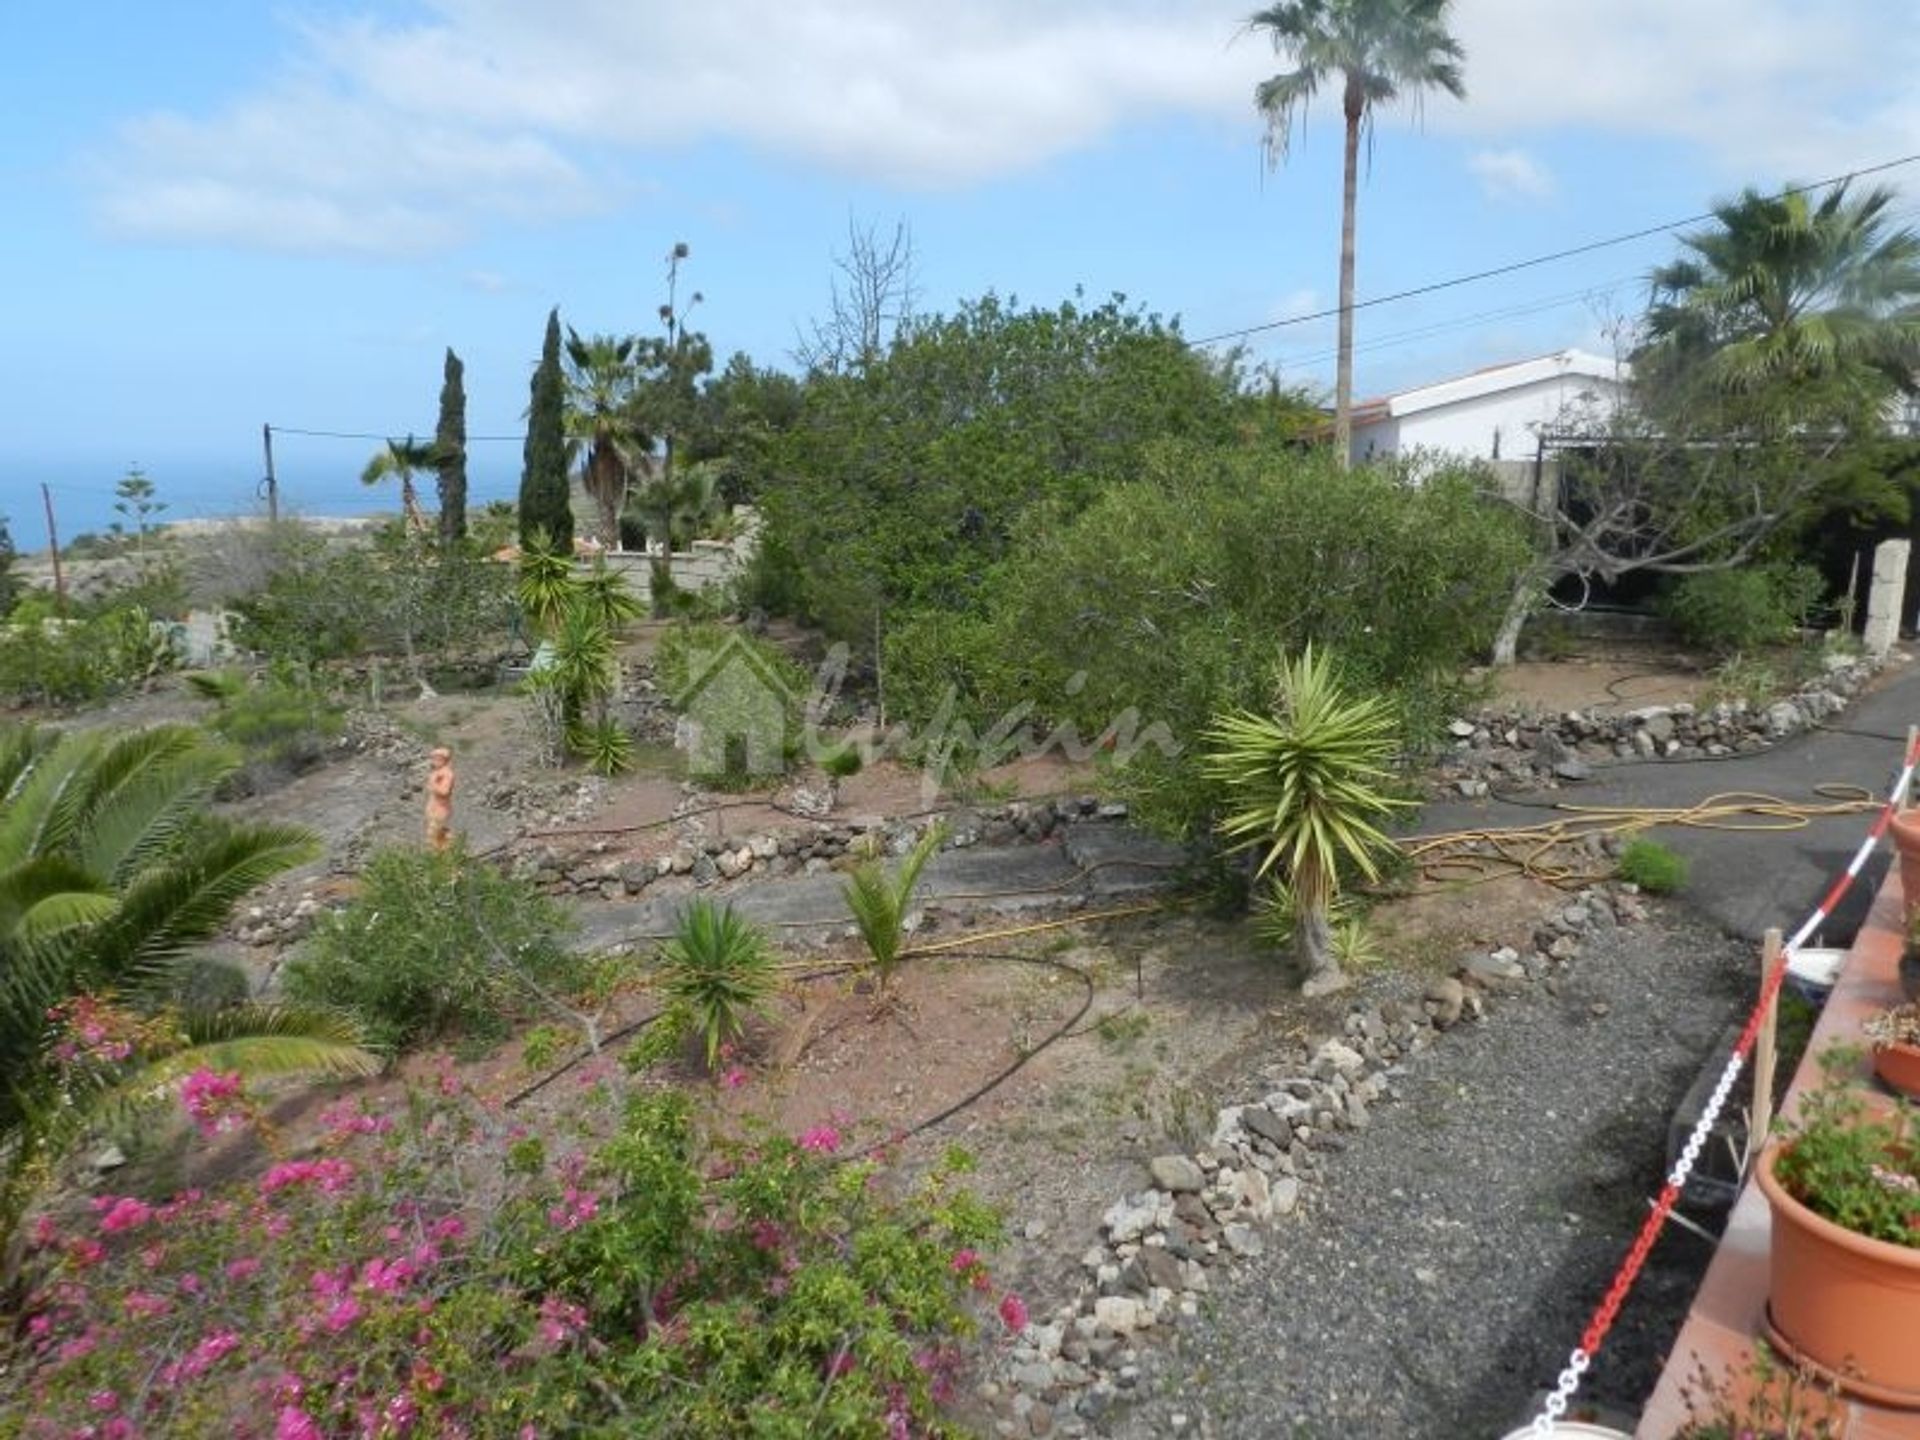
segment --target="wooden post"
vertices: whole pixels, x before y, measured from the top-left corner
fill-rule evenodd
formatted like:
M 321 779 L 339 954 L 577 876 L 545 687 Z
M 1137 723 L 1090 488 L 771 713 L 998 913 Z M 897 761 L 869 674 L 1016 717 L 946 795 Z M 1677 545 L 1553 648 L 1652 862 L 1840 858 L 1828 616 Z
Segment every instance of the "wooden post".
M 265 474 L 263 483 L 270 524 L 278 521 L 278 503 L 277 486 L 272 443 L 272 428 L 270 423 L 263 423 L 263 441 L 265 464 Z
M 54 508 L 49 487 L 43 481 L 40 486 L 44 505 L 57 608 L 61 614 L 65 614 L 67 597 L 56 526 Z
M 1777 1053 L 1777 1021 L 1779 1009 L 1777 995 L 1775 1003 L 1768 1007 L 1756 1040 L 1753 1065 L 1753 1090 L 1747 1163 L 1754 1163 L 1766 1141 L 1773 1120 L 1773 1091 Z M 1778 927 L 1765 931 L 1762 950 L 1761 973 L 1763 990 L 1778 964 L 1782 963 L 1782 936 Z

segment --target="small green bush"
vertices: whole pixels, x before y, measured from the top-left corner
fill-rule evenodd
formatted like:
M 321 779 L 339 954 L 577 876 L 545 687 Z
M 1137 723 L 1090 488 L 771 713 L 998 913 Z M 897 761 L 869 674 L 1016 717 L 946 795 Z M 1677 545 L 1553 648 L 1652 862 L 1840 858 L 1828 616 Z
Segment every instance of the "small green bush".
M 1824 583 L 1819 573 L 1806 565 L 1778 564 L 1705 572 L 1680 578 L 1662 598 L 1661 610 L 1684 641 L 1723 656 L 1790 641 L 1824 599 Z
M 123 692 L 173 667 L 177 660 L 170 642 L 154 624 L 151 613 L 140 605 L 116 603 L 68 617 L 57 616 L 51 599 L 35 596 L 19 602 L 0 629 L 0 697 L 17 703 L 84 704 Z
M 542 996 L 569 993 L 584 975 L 582 963 L 561 945 L 566 919 L 558 907 L 528 884 L 503 875 L 454 849 L 442 853 L 396 848 L 377 853 L 367 866 L 360 893 L 346 910 L 327 916 L 286 969 L 287 993 L 300 1002 L 334 1006 L 360 1016 L 375 1042 L 395 1050 L 451 1032 L 482 1041 L 498 1041 L 513 1022 L 543 1008 Z
M 819 763 L 821 769 L 830 776 L 841 779 L 848 778 L 859 773 L 863 767 L 863 759 L 859 746 L 850 742 L 843 742 L 830 750 L 820 758 Z
M 1663 895 L 1675 893 L 1685 884 L 1689 868 L 1686 859 L 1659 842 L 1642 838 L 1631 841 L 1624 849 L 1618 861 L 1617 874 L 1620 879 L 1638 886 L 1649 893 Z
M 684 1027 L 700 1038 L 706 1067 L 715 1068 L 724 1047 L 737 1044 L 744 1036 L 748 1019 L 763 1012 L 778 986 L 775 957 L 762 931 L 728 907 L 697 898 L 686 908 L 673 939 L 662 948 L 663 988 Z

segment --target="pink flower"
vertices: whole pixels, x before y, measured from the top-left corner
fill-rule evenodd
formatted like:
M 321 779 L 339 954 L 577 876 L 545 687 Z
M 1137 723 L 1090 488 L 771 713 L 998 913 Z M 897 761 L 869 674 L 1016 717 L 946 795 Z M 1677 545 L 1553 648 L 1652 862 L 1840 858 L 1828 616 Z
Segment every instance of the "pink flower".
M 1030 1318 L 1027 1306 L 1019 1296 L 1010 1292 L 1001 1301 L 998 1310 L 1001 1319 L 1010 1332 L 1017 1334 L 1026 1329 Z
M 414 1276 L 414 1267 L 406 1260 L 386 1260 L 376 1257 L 366 1262 L 361 1272 L 360 1283 L 366 1289 L 379 1294 L 393 1294 L 404 1288 Z
M 437 1242 L 457 1242 L 465 1237 L 466 1229 L 464 1221 L 458 1216 L 446 1216 L 432 1224 L 427 1231 L 429 1238 Z
M 172 1307 L 171 1302 L 162 1296 L 139 1290 L 128 1291 L 124 1298 L 123 1305 L 128 1314 L 136 1318 L 146 1318 L 167 1313 Z
M 952 1272 L 959 1275 L 970 1275 L 980 1263 L 980 1257 L 973 1248 L 963 1248 L 953 1255 L 950 1262 Z
M 720 1080 L 723 1087 L 729 1090 L 737 1089 L 746 1084 L 749 1078 L 747 1072 L 738 1065 L 731 1065 L 721 1075 Z
M 326 1313 L 322 1320 L 323 1327 L 331 1333 L 338 1333 L 350 1327 L 360 1318 L 363 1312 L 358 1302 L 348 1297 L 336 1301 Z
M 578 1305 L 549 1294 L 542 1300 L 538 1327 L 542 1339 L 548 1344 L 557 1347 L 571 1339 L 585 1328 L 587 1317 L 586 1311 Z
M 114 1391 L 103 1389 L 90 1394 L 87 1401 L 89 1408 L 99 1413 L 110 1413 L 119 1407 L 119 1398 Z
M 290 1186 L 312 1182 L 322 1193 L 335 1194 L 352 1184 L 355 1174 L 353 1166 L 343 1159 L 330 1157 L 321 1159 L 282 1162 L 271 1167 L 258 1183 L 262 1195 L 270 1195 Z
M 593 1219 L 598 1209 L 598 1198 L 593 1194 L 570 1185 L 565 1190 L 563 1203 L 549 1208 L 547 1218 L 550 1224 L 558 1229 L 570 1231 Z
M 229 1261 L 224 1268 L 224 1273 L 228 1279 L 236 1282 L 245 1280 L 257 1273 L 261 1266 L 261 1261 L 256 1257 L 246 1256 Z
M 104 1233 L 115 1233 L 145 1224 L 153 1218 L 154 1211 L 151 1206 L 133 1197 L 102 1196 L 93 1200 L 93 1209 L 100 1215 L 99 1228 Z
M 182 1084 L 181 1095 L 182 1104 L 203 1136 L 209 1137 L 243 1124 L 249 1115 L 241 1076 L 237 1071 L 220 1074 L 203 1067 L 190 1074 Z
M 800 1148 L 817 1153 L 831 1154 L 837 1151 L 842 1142 L 841 1132 L 830 1123 L 813 1127 L 803 1133 L 798 1142 Z
M 274 1434 L 275 1440 L 324 1440 L 323 1433 L 317 1423 L 304 1410 L 292 1405 L 283 1407 L 277 1414 Z
M 179 1374 L 185 1378 L 195 1378 L 204 1373 L 225 1356 L 241 1346 L 240 1337 L 230 1329 L 211 1333 L 202 1339 L 179 1364 Z

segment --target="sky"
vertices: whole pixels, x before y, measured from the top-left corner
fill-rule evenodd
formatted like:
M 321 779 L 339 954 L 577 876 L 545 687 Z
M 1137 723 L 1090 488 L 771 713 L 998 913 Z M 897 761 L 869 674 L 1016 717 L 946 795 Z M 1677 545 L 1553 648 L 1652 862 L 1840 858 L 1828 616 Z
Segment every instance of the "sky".
M 376 442 L 287 432 L 430 433 L 446 346 L 466 361 L 471 435 L 517 436 L 547 309 L 584 333 L 653 331 L 673 244 L 688 244 L 681 284 L 705 297 L 690 317 L 718 352 L 789 367 L 797 336 L 822 312 L 850 227 L 911 228 L 921 311 L 992 292 L 1040 305 L 1119 292 L 1200 338 L 1327 309 L 1336 295 L 1340 143 L 1337 95 L 1311 108 L 1282 165 L 1264 164 L 1253 85 L 1286 65 L 1244 22 L 1249 5 L 1200 0 L 465 0 L 263 3 L 259 0 L 10 0 L 0 11 L 0 317 L 0 506 L 24 549 L 45 544 L 39 485 L 53 489 L 63 539 L 111 521 L 114 483 L 138 463 L 177 518 L 239 513 L 257 504 L 263 422 L 278 426 L 275 461 L 289 511 L 358 514 L 381 503 L 356 481 Z M 1698 214 L 1738 190 L 1816 180 L 1920 152 L 1920 34 L 1910 0 L 1456 0 L 1468 96 L 1382 110 L 1361 175 L 1358 278 L 1362 300 Z M 1570 345 L 1608 352 L 1675 240 L 1661 235 L 1359 312 L 1355 388 L 1370 395 Z M 1333 322 L 1319 320 L 1269 329 L 1246 343 L 1290 380 L 1331 388 Z M 521 453 L 513 439 L 473 443 L 475 496 L 511 496 Z M 1900 217 L 1920 224 L 1920 163 L 1875 178 L 1901 188 Z

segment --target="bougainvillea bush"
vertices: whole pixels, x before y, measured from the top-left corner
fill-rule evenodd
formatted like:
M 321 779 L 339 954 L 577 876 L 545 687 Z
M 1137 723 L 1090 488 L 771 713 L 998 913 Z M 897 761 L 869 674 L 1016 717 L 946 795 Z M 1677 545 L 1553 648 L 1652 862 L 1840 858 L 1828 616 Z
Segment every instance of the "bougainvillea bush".
M 939 1412 L 978 1312 L 993 1304 L 1009 1329 L 1027 1323 L 1017 1296 L 996 1296 L 978 1253 L 998 1236 L 996 1218 L 954 1182 L 965 1158 L 954 1154 L 911 1188 L 895 1185 L 876 1163 L 847 1156 L 837 1127 L 726 1142 L 709 1137 L 684 1093 L 581 1091 L 580 1104 L 607 1103 L 618 1115 L 609 1140 L 559 1152 L 444 1076 L 390 1111 L 339 1101 L 323 1113 L 324 1138 L 295 1154 L 262 1126 L 266 1155 L 247 1180 L 158 1200 L 106 1193 L 37 1221 L 24 1275 L 27 1299 L 0 1354 L 0 1434 L 33 1440 L 197 1436 L 265 1440 L 377 1437 L 902 1437 L 950 1434 Z M 198 1075 L 181 1095 L 203 1136 L 260 1122 L 233 1076 Z

